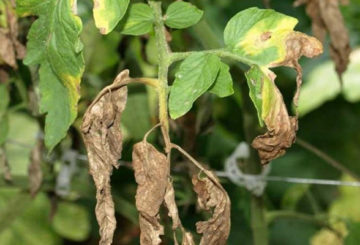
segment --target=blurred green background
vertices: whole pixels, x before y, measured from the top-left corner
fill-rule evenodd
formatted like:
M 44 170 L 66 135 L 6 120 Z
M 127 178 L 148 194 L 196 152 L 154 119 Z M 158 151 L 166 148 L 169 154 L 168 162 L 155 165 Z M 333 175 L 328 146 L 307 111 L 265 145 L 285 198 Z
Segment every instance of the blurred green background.
M 9 136 L 5 147 L 13 180 L 8 184 L 2 177 L 0 181 L 0 245 L 98 244 L 99 235 L 94 213 L 95 201 L 95 189 L 88 171 L 85 151 L 79 131 L 81 116 L 89 103 L 103 87 L 110 83 L 117 73 L 125 68 L 130 69 L 132 77 L 156 77 L 156 51 L 153 34 L 139 37 L 121 36 L 119 29 L 106 36 L 101 36 L 93 24 L 91 1 L 78 0 L 78 11 L 84 26 L 82 34 L 86 66 L 82 82 L 82 98 L 79 105 L 79 117 L 67 137 L 51 155 L 46 154 L 42 166 L 44 178 L 40 192 L 32 199 L 27 191 L 29 155 L 41 133 L 44 117 L 32 114 L 20 104 L 31 100 L 27 92 L 37 80 L 36 72 L 20 64 L 19 72 L 12 75 Z M 355 175 L 360 175 L 360 48 L 360 0 L 351 0 L 349 4 L 341 7 L 349 32 L 353 50 L 349 67 L 344 76 L 344 87 L 341 91 L 327 43 L 323 55 L 315 59 L 302 58 L 300 62 L 304 71 L 304 83 L 300 100 L 300 115 L 298 137 L 319 149 L 341 163 Z M 263 195 L 266 208 L 266 219 L 269 229 L 269 244 L 309 244 L 342 244 L 353 245 L 360 244 L 360 188 L 269 182 Z M 183 118 L 171 123 L 173 139 L 200 160 L 216 170 L 223 170 L 225 160 L 245 138 L 243 126 L 243 96 L 241 85 L 245 80 L 242 72 L 246 67 L 232 67 L 235 95 L 223 99 L 207 94 L 201 97 L 190 112 Z M 154 91 L 139 85 L 131 85 L 126 109 L 122 120 L 125 137 L 122 167 L 114 171 L 112 178 L 112 188 L 118 224 L 113 244 L 139 244 L 139 230 L 134 198 L 136 189 L 133 172 L 129 166 L 132 146 L 156 123 L 156 100 Z M 222 32 L 227 21 L 238 12 L 252 6 L 264 7 L 263 2 L 254 0 L 195 0 L 191 1 L 205 12 L 203 20 L 195 26 L 188 29 L 171 31 L 171 48 L 175 51 L 210 49 L 222 45 Z M 355 181 L 344 173 L 332 167 L 312 152 L 297 143 L 284 156 L 272 162 L 270 175 L 277 176 Z M 237 186 L 226 179 L 220 179 L 232 199 L 232 225 L 228 245 L 253 244 L 250 209 L 250 194 L 242 187 Z M 196 200 L 186 166 L 181 157 L 174 153 L 172 167 L 177 202 L 184 226 L 195 233 L 195 222 L 208 216 L 197 211 Z M 277 11 L 295 17 L 299 20 L 296 30 L 311 34 L 311 21 L 306 15 L 304 6 L 294 8 L 292 0 L 271 0 L 271 7 Z M 276 68 L 277 83 L 289 108 L 295 88 L 295 72 L 288 68 Z M 167 215 L 163 215 L 163 223 L 167 224 L 164 244 L 172 244 L 171 223 Z M 21 31 L 24 40 L 31 19 L 21 19 Z M 155 144 L 161 145 L 160 134 L 155 134 L 149 139 Z M 170 81 L 178 67 L 176 63 L 170 73 Z M 165 7 L 172 1 L 163 1 Z

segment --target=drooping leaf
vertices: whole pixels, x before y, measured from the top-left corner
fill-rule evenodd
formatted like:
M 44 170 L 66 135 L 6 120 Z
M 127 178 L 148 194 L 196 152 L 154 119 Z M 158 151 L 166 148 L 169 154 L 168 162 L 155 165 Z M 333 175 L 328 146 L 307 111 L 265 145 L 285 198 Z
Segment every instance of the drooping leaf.
M 176 236 L 176 229 L 180 228 L 183 234 L 182 235 L 182 245 L 195 245 L 192 234 L 191 233 L 186 231 L 183 226 L 179 217 L 178 207 L 177 206 L 175 200 L 175 191 L 173 185 L 171 181 L 168 181 L 168 183 L 165 194 L 164 199 L 165 204 L 168 210 L 168 215 L 171 217 L 172 221 L 172 228 L 174 235 L 174 243 L 178 245 L 178 242 Z
M 230 200 L 228 195 L 215 176 L 212 172 L 206 171 L 207 177 L 201 178 L 197 175 L 193 175 L 192 182 L 194 186 L 194 191 L 197 193 L 198 197 L 197 201 L 200 208 L 204 210 L 208 211 L 212 213 L 212 217 L 205 221 L 200 221 L 196 223 L 196 228 L 198 233 L 202 234 L 200 245 L 214 244 L 223 245 L 227 244 L 227 239 L 229 235 L 230 231 Z
M 268 130 L 266 133 L 255 138 L 252 143 L 253 147 L 258 150 L 262 164 L 266 164 L 272 160 L 284 154 L 286 148 L 289 148 L 292 144 L 294 142 L 297 128 L 297 117 L 289 117 L 288 113 L 281 94 L 274 82 L 275 76 L 270 70 L 262 69 L 257 66 L 253 66 L 246 74 L 249 86 L 255 93 L 250 92 L 257 109 L 258 109 L 258 114 L 265 123 Z
M 309 16 L 312 20 L 312 27 L 314 35 L 321 41 L 325 42 L 326 33 L 330 33 L 329 34 L 331 40 L 330 47 L 330 52 L 331 56 L 334 61 L 336 68 L 336 70 L 340 78 L 347 68 L 349 61 L 349 57 L 351 50 L 350 46 L 350 42 L 348 32 L 342 15 L 340 10 L 339 5 L 340 0 L 329 0 L 325 1 L 319 0 L 297 0 L 293 5 L 298 6 L 306 3 L 306 11 Z
M 181 29 L 189 27 L 198 23 L 201 18 L 203 14 L 203 11 L 199 9 L 195 6 L 190 3 L 181 1 L 176 1 L 172 3 L 171 3 L 168 8 L 166 12 L 165 19 L 165 24 L 170 27 L 173 28 Z
M 20 59 L 24 58 L 26 52 L 25 48 L 18 40 L 18 27 L 17 18 L 13 7 L 10 1 L 6 1 L 0 0 L 0 44 L 1 42 L 0 49 L 0 65 L 4 64 L 16 69 L 17 67 L 16 59 Z
M 90 221 L 89 216 L 86 209 L 83 207 L 74 203 L 66 202 L 60 202 L 57 206 L 56 212 L 53 218 L 52 222 L 52 226 L 57 233 L 63 237 L 75 241 L 84 241 L 88 236 L 90 232 L 91 227 L 90 226 Z
M 111 32 L 116 26 L 125 14 L 129 4 L 130 0 L 94 0 L 94 4 L 93 13 L 95 21 L 96 26 L 100 31 L 101 34 L 107 34 Z
M 40 78 L 39 85 L 41 97 L 40 102 L 40 109 L 41 113 L 46 113 L 45 132 L 45 144 L 50 151 L 54 148 L 65 135 L 68 129 L 73 122 L 77 115 L 77 103 L 80 97 L 79 92 L 80 81 L 84 68 L 84 63 L 82 55 L 82 44 L 79 37 L 82 28 L 81 19 L 72 13 L 72 5 L 75 1 L 67 0 L 17 0 L 17 10 L 19 14 L 23 16 L 30 15 L 35 15 L 39 17 L 32 25 L 28 35 L 27 52 L 24 62 L 27 65 L 40 65 Z
M 286 55 L 285 39 L 289 33 L 291 33 L 298 21 L 296 19 L 274 11 L 269 9 L 264 10 L 253 7 L 240 12 L 229 20 L 224 31 L 224 39 L 226 47 L 230 51 L 248 61 L 249 64 L 265 65 L 282 61 Z
M 209 92 L 213 93 L 222 98 L 222 97 L 226 97 L 233 94 L 234 93 L 233 86 L 233 81 L 230 73 L 229 70 L 230 69 L 228 65 L 222 62 L 221 61 L 220 70 L 216 79 L 211 88 L 210 86 Z
M 194 101 L 210 88 L 213 83 L 214 83 L 219 71 L 221 62 L 217 56 L 212 54 L 196 53 L 186 58 L 180 66 L 179 70 L 176 74 L 176 78 L 170 90 L 169 105 L 170 114 L 171 118 L 175 119 L 183 115 L 190 110 Z
M 122 135 L 120 127 L 121 114 L 125 108 L 127 97 L 127 89 L 126 85 L 129 81 L 129 70 L 124 70 L 116 77 L 112 85 L 107 86 L 101 91 L 88 108 L 84 116 L 81 128 L 88 155 L 90 172 L 94 180 L 96 188 L 96 196 L 97 202 L 95 211 L 98 223 L 100 227 L 101 245 L 107 245 L 112 243 L 114 231 L 116 227 L 115 211 L 111 193 L 110 178 L 113 168 L 119 166 L 117 161 L 121 158 L 122 146 Z
M 168 182 L 169 169 L 169 165 L 165 155 L 157 151 L 155 147 L 145 141 L 143 141 L 134 145 L 132 159 L 133 157 L 133 166 L 135 173 L 135 178 L 138 185 L 136 195 L 136 206 L 139 212 L 139 220 L 141 232 L 140 239 L 140 243 L 143 245 L 157 245 L 161 243 L 160 235 L 164 235 L 164 229 L 160 222 L 159 211 L 160 207 L 164 200 L 165 195 Z
M 128 35 L 142 35 L 147 33 L 150 32 L 153 26 L 154 16 L 153 10 L 149 7 L 149 5 L 142 3 L 135 3 L 137 4 L 132 4 L 130 7 L 128 16 L 124 21 L 121 33 Z

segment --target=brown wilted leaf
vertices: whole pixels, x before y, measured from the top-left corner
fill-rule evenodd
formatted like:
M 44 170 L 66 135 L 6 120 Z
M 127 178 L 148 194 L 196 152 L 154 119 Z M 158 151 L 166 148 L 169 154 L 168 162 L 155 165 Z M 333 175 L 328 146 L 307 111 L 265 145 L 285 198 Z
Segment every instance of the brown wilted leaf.
M 252 145 L 258 152 L 262 164 L 267 164 L 272 160 L 285 154 L 287 148 L 289 148 L 294 142 L 296 138 L 297 124 L 297 117 L 289 117 L 284 101 L 280 92 L 274 83 L 275 75 L 269 71 L 269 79 L 271 83 L 273 88 L 271 96 L 272 96 L 272 103 L 269 107 L 269 111 L 267 115 L 264 119 L 267 129 L 268 130 L 265 134 L 258 136 L 253 140 Z M 265 77 L 262 79 L 266 79 Z
M 207 176 L 202 178 L 197 175 L 193 175 L 192 181 L 194 189 L 198 196 L 198 204 L 200 208 L 208 211 L 212 212 L 212 216 L 209 220 L 205 221 L 201 221 L 196 223 L 197 232 L 203 235 L 200 242 L 200 245 L 219 245 L 226 244 L 229 235 L 230 229 L 230 200 L 226 192 L 220 184 L 215 176 L 211 171 L 205 170 Z
M 173 221 L 172 227 L 174 234 L 174 241 L 175 245 L 179 244 L 178 243 L 175 232 L 179 227 L 181 229 L 183 234 L 182 241 L 182 245 L 195 245 L 192 234 L 191 233 L 186 231 L 182 225 L 181 221 L 179 217 L 178 209 L 175 200 L 175 192 L 171 181 L 168 181 L 168 184 L 166 190 L 164 201 L 169 212 L 168 216 L 169 215 L 172 219 L 172 223 Z
M 16 56 L 14 48 L 12 41 L 9 36 L 7 30 L 3 28 L 0 28 L 0 44 L 1 42 L 0 49 L 0 64 L 5 64 L 10 66 L 13 68 L 17 68 L 16 60 Z
M 38 139 L 36 144 L 34 148 L 32 149 L 30 157 L 30 164 L 28 168 L 29 184 L 29 188 L 31 196 L 34 198 L 41 186 L 43 178 L 43 174 L 41 166 L 42 161 L 43 143 L 41 139 Z
M 122 134 L 120 128 L 121 115 L 125 107 L 127 99 L 127 87 L 125 86 L 129 81 L 129 71 L 124 69 L 116 78 L 113 83 L 102 90 L 88 108 L 84 116 L 81 128 L 88 155 L 90 172 L 94 180 L 96 187 L 96 196 L 97 202 L 95 211 L 98 223 L 99 223 L 101 240 L 100 245 L 107 245 L 112 243 L 114 231 L 116 227 L 116 223 L 114 205 L 111 194 L 110 177 L 112 173 L 113 167 L 118 167 L 118 161 L 121 157 L 122 145 Z
M 9 76 L 7 72 L 3 69 L 2 68 L 1 66 L 0 69 L 0 83 L 5 83 L 9 80 Z
M 163 226 L 159 222 L 159 209 L 164 200 L 165 195 L 168 184 L 169 172 L 169 165 L 166 156 L 158 151 L 150 144 L 145 141 L 143 141 L 134 145 L 132 157 L 133 159 L 133 166 L 135 173 L 135 178 L 138 185 L 136 195 L 136 206 L 139 212 L 139 220 L 141 232 L 140 243 L 144 245 L 156 245 L 161 243 L 160 235 L 164 234 Z
M 298 128 L 297 123 L 297 115 L 294 117 L 290 117 L 288 113 L 282 96 L 274 81 L 276 76 L 273 72 L 267 70 L 265 75 L 265 71 L 257 71 L 262 73 L 261 78 L 262 89 L 265 82 L 267 85 L 265 91 L 266 95 L 262 91 L 262 99 L 268 99 L 263 103 L 267 106 L 261 110 L 266 110 L 266 115 L 262 114 L 262 118 L 266 125 L 268 131 L 266 133 L 255 138 L 252 143 L 253 147 L 258 150 L 260 158 L 262 164 L 267 164 L 272 160 L 283 155 L 290 146 L 294 143 L 296 136 L 296 132 Z M 295 107 L 297 107 L 302 79 L 302 69 L 298 61 L 303 56 L 310 58 L 317 56 L 323 52 L 322 43 L 315 38 L 299 32 L 291 32 L 286 38 L 286 56 L 284 60 L 278 63 L 271 64 L 270 67 L 286 66 L 294 68 L 296 70 L 297 74 L 296 82 L 297 86 L 293 100 Z
M 15 11 L 10 2 L 3 5 L 4 8 L 3 11 L 6 18 L 6 22 L 7 26 L 5 27 L 0 27 L 0 64 L 6 64 L 16 69 L 17 68 L 16 59 L 22 59 L 25 57 L 26 51 L 25 47 L 18 41 L 18 25 L 16 16 Z
M 302 82 L 302 69 L 298 61 L 302 56 L 306 57 L 311 58 L 315 57 L 319 55 L 323 52 L 323 47 L 320 41 L 313 37 L 307 35 L 303 33 L 294 31 L 289 34 L 286 38 L 286 55 L 285 60 L 279 63 L 271 65 L 270 67 L 285 66 L 291 67 L 295 69 L 297 73 L 296 84 L 297 82 L 297 87 L 294 98 L 294 103 L 296 107 L 298 104 L 298 100 L 301 86 Z
M 295 7 L 307 3 L 306 11 L 309 16 L 312 20 L 312 26 L 313 32 L 316 37 L 323 42 L 328 32 L 331 40 L 330 47 L 330 52 L 331 56 L 334 61 L 336 66 L 336 70 L 340 78 L 342 74 L 347 68 L 349 61 L 349 56 L 351 51 L 348 32 L 343 19 L 341 12 L 339 8 L 339 4 L 346 4 L 348 1 L 336 0 L 299 0 L 294 3 Z

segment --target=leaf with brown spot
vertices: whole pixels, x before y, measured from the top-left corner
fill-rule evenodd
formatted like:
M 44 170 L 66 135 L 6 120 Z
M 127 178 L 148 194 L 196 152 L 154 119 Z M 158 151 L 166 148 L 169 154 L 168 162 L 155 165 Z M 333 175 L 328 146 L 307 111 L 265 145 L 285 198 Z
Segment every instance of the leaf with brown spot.
M 302 33 L 293 31 L 289 33 L 284 40 L 286 49 L 286 54 L 283 60 L 279 62 L 270 64 L 271 65 L 261 67 L 254 65 L 246 74 L 247 79 L 250 92 L 250 96 L 257 110 L 260 123 L 265 122 L 268 131 L 263 135 L 256 137 L 253 141 L 252 146 L 258 150 L 262 164 L 267 164 L 272 160 L 283 155 L 287 149 L 292 145 L 295 140 L 297 128 L 297 117 L 290 117 L 288 113 L 281 94 L 274 82 L 276 75 L 268 67 L 288 66 L 295 69 L 297 73 L 296 82 L 297 86 L 293 101 L 295 108 L 297 108 L 301 84 L 302 84 L 302 68 L 297 61 L 303 56 L 310 58 L 317 56 L 323 52 L 322 44 L 315 38 Z
M 42 155 L 44 147 L 42 139 L 38 139 L 36 144 L 34 148 L 32 149 L 30 157 L 30 164 L 28 168 L 29 183 L 29 187 L 30 193 L 32 197 L 35 197 L 41 186 L 43 179 L 43 174 L 41 166 L 42 162 Z
M 84 116 L 81 128 L 88 155 L 90 172 L 94 180 L 96 188 L 96 196 L 97 202 L 95 210 L 97 219 L 99 225 L 101 239 L 99 244 L 104 245 L 112 244 L 113 236 L 116 225 L 114 206 L 111 193 L 110 178 L 114 167 L 118 168 L 118 161 L 121 157 L 122 145 L 122 134 L 120 128 L 121 115 L 126 106 L 127 94 L 127 88 L 126 86 L 130 79 L 128 70 L 123 70 L 116 78 L 113 83 L 102 90 L 88 108 Z
M 346 27 L 344 21 L 343 17 L 339 8 L 339 4 L 347 4 L 347 1 L 335 0 L 299 0 L 294 3 L 294 6 L 298 6 L 306 3 L 306 11 L 309 16 L 312 20 L 312 27 L 314 35 L 320 40 L 324 42 L 326 34 L 327 32 L 329 35 L 331 40 L 330 47 L 330 52 L 331 56 L 334 61 L 336 66 L 336 70 L 341 80 L 342 73 L 347 69 L 349 61 L 349 56 L 351 51 L 349 39 L 349 35 Z
M 201 221 L 196 223 L 197 232 L 203 234 L 199 245 L 219 245 L 226 244 L 229 235 L 230 229 L 230 200 L 226 192 L 220 184 L 214 174 L 210 171 L 205 170 L 207 177 L 201 178 L 197 175 L 193 175 L 192 181 L 194 189 L 198 196 L 198 204 L 201 209 L 212 212 L 212 217 L 206 221 Z
M 297 107 L 301 84 L 302 84 L 302 69 L 298 61 L 302 56 L 306 57 L 311 58 L 315 57 L 319 55 L 323 52 L 323 48 L 321 42 L 315 38 L 307 35 L 303 33 L 294 31 L 287 35 L 285 40 L 286 48 L 286 55 L 284 60 L 279 63 L 269 65 L 269 67 L 287 66 L 295 69 L 297 73 L 296 84 L 297 82 L 297 88 L 294 97 L 293 101 L 295 106 Z
M 138 185 L 136 195 L 136 206 L 139 212 L 139 220 L 141 232 L 140 243 L 146 245 L 156 245 L 161 243 L 160 235 L 164 234 L 163 226 L 159 222 L 159 209 L 164 200 L 165 195 L 168 183 L 169 171 L 169 165 L 166 156 L 158 151 L 150 144 L 144 141 L 142 141 L 134 145 L 132 157 L 133 157 L 133 166 L 135 173 L 135 178 Z

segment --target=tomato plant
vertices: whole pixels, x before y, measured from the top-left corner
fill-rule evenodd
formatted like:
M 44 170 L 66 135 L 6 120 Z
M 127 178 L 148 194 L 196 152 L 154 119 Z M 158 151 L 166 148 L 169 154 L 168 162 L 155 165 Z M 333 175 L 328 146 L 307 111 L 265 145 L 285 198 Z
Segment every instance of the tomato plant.
M 228 244 L 232 220 L 231 202 L 233 198 L 222 185 L 213 168 L 197 158 L 195 147 L 198 137 L 204 130 L 217 101 L 232 97 L 241 108 L 226 115 L 230 125 L 241 120 L 244 130 L 243 138 L 252 146 L 248 159 L 239 163 L 239 167 L 245 174 L 254 175 L 260 174 L 264 166 L 284 155 L 296 140 L 296 134 L 301 125 L 298 121 L 303 112 L 300 92 L 303 76 L 303 69 L 299 62 L 300 57 L 314 58 L 322 54 L 325 36 L 328 32 L 331 39 L 330 51 L 340 83 L 336 81 L 338 94 L 342 86 L 349 86 L 342 77 L 349 63 L 350 48 L 349 37 L 337 1 L 330 4 L 315 0 L 296 1 L 294 5 L 306 4 L 306 12 L 312 19 L 314 37 L 294 29 L 298 23 L 297 18 L 269 9 L 251 7 L 238 9 L 223 26 L 222 30 L 213 31 L 204 18 L 208 12 L 200 9 L 196 2 L 174 1 L 131 2 L 127 0 L 94 0 L 92 10 L 90 4 L 67 0 L 22 0 L 12 1 L 0 0 L 0 80 L 0 129 L 1 161 L 6 181 L 12 182 L 5 146 L 8 140 L 11 110 L 25 110 L 35 116 L 41 132 L 33 143 L 28 172 L 29 190 L 33 197 L 53 200 L 56 204 L 62 198 L 58 207 L 53 206 L 54 225 L 49 232 L 56 232 L 67 239 L 80 241 L 87 237 L 90 228 L 87 213 L 81 207 L 70 202 L 77 198 L 68 191 L 73 177 L 80 172 L 75 165 L 80 153 L 86 149 L 88 168 L 96 189 L 95 217 L 99 226 L 100 244 L 112 244 L 119 222 L 115 214 L 119 212 L 139 228 L 139 244 L 160 244 L 171 240 L 176 244 Z M 269 236 L 264 197 L 248 189 L 253 244 L 268 244 Z M 136 191 L 130 187 L 131 198 L 135 198 L 135 204 L 127 201 L 119 194 L 114 194 L 120 186 L 112 183 L 111 177 L 121 165 L 134 170 L 134 180 L 124 181 L 137 184 Z M 291 67 L 297 75 L 291 80 L 292 92 L 285 97 L 277 86 L 276 78 L 281 76 L 283 67 Z M 183 218 L 179 207 L 194 204 L 196 199 L 197 209 L 209 212 L 199 219 Z M 79 216 L 79 232 L 63 229 L 69 221 L 61 217 L 72 213 Z M 232 137 L 227 137 L 224 129 L 219 128 L 223 142 L 215 142 L 215 146 L 223 154 L 231 153 L 227 149 L 222 151 L 221 147 L 231 142 Z M 85 175 L 78 179 L 83 193 L 86 197 L 93 186 L 81 186 Z M 356 174 L 335 162 L 335 167 L 356 178 Z M 26 204 L 32 201 L 26 194 L 20 193 L 17 198 Z M 308 189 L 303 188 L 293 192 L 302 196 Z M 317 150 L 299 140 L 301 144 L 317 154 Z M 39 200 L 39 205 L 33 204 L 35 213 L 44 203 Z M 56 169 L 58 159 L 68 163 Z M 344 236 L 335 228 L 330 228 L 339 237 Z M 49 244 L 56 244 L 58 237 L 54 236 Z M 333 11 L 336 23 L 326 11 Z M 179 181 L 187 187 L 179 191 Z M 113 82 L 104 86 L 102 79 Z M 124 159 L 131 159 L 132 164 L 124 163 Z M 184 201 L 185 205 L 179 205 L 179 199 Z

